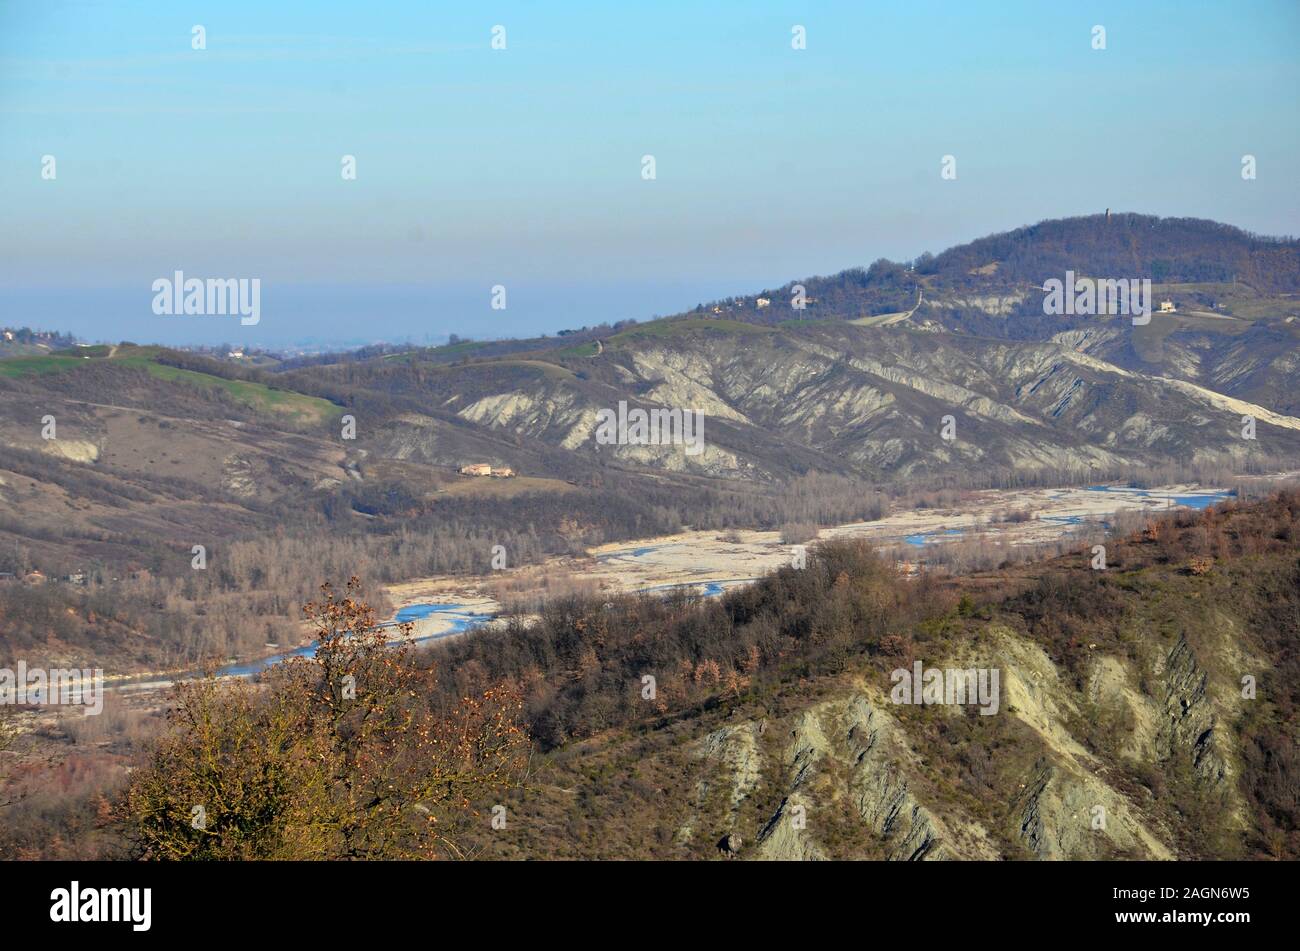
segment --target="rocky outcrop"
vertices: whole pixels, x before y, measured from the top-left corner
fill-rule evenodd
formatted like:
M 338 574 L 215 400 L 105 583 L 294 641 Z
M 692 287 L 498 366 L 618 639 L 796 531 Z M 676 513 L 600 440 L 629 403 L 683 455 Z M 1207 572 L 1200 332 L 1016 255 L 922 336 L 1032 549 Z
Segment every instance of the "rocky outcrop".
M 828 852 L 818 840 L 818 829 L 830 804 L 845 793 L 859 822 L 861 838 L 882 858 L 901 861 L 935 860 L 957 857 L 952 850 L 958 848 L 960 857 L 991 858 L 996 856 L 977 823 L 968 822 L 960 836 L 956 835 L 914 794 L 909 776 L 913 757 L 894 721 L 863 693 L 854 692 L 843 699 L 822 703 L 799 714 L 792 723 L 782 759 L 784 797 L 758 835 L 757 857 L 772 860 L 803 860 L 825 858 Z
M 1038 763 L 1015 807 L 1016 832 L 1032 855 L 1045 859 L 1102 859 L 1120 856 L 1145 859 L 1168 860 L 1175 857 L 1171 849 L 1153 833 L 1125 799 L 1097 776 L 1048 757 Z
M 497 436 L 531 440 L 574 453 L 598 455 L 618 465 L 762 482 L 813 469 L 873 478 L 977 467 L 982 471 L 1111 470 L 1165 461 L 1186 462 L 1190 447 L 1199 461 L 1238 459 L 1253 448 L 1238 436 L 1243 414 L 1253 416 L 1271 453 L 1300 453 L 1300 418 L 1216 390 L 1185 347 L 1166 374 L 1115 362 L 1131 350 L 1133 327 L 1109 321 L 1088 322 L 1033 340 L 973 336 L 940 327 L 924 334 L 912 318 L 887 327 L 821 321 L 775 328 L 738 324 L 722 329 L 689 321 L 656 324 L 653 331 L 613 336 L 575 372 L 562 360 L 508 358 L 455 367 L 418 381 L 430 405 Z M 700 411 L 705 418 L 703 451 L 687 454 L 680 445 L 596 445 L 596 414 L 624 402 L 639 407 Z M 423 448 L 402 450 L 413 460 L 437 455 L 405 413 L 392 428 Z M 1011 305 L 1001 298 L 986 302 L 997 315 Z M 952 417 L 951 440 L 939 430 Z
M 99 458 L 100 452 L 99 446 L 95 443 L 87 440 L 65 439 L 54 439 L 43 443 L 40 448 L 48 454 L 79 463 L 93 463 Z
M 1157 860 L 1178 859 L 1183 810 L 1207 803 L 1212 821 L 1230 831 L 1243 825 L 1244 805 L 1236 785 L 1235 741 L 1224 727 L 1228 690 L 1211 690 L 1212 677 L 1186 635 L 1166 642 L 1143 642 L 1134 657 L 1099 653 L 1089 658 L 1086 677 L 1063 676 L 1041 645 L 1007 627 L 991 624 L 948 656 L 935 658 L 935 667 L 998 667 L 1002 694 L 988 731 L 962 732 L 961 749 L 986 743 L 1015 756 L 1006 762 L 991 758 L 982 779 L 997 791 L 972 812 L 973 802 L 953 792 L 959 784 L 949 753 L 933 746 L 935 718 L 968 717 L 979 728 L 986 722 L 977 712 L 946 706 L 895 708 L 883 685 L 855 681 L 782 718 L 726 723 L 697 741 L 693 754 L 699 766 L 693 816 L 678 833 L 679 844 L 696 833 L 740 837 L 737 857 L 784 861 L 851 857 L 906 861 L 1032 857 L 1046 860 L 1135 858 Z M 1220 650 L 1233 671 L 1251 666 L 1225 640 Z M 1166 777 L 1156 794 L 1134 779 L 1154 771 Z M 1233 619 L 1215 617 L 1209 627 L 1230 632 Z
M 886 843 L 888 859 L 913 861 L 950 858 L 951 837 L 937 818 L 911 793 L 906 775 L 901 767 L 902 753 L 895 745 L 898 741 L 891 722 L 860 694 L 848 701 L 845 711 L 846 746 L 853 764 L 851 786 L 857 810 L 870 829 Z

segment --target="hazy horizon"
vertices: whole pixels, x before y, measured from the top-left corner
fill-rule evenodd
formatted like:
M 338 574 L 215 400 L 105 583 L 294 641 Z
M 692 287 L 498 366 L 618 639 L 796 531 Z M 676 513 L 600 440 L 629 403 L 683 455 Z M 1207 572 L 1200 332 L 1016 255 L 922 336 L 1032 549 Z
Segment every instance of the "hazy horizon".
M 995 12 L 938 2 L 879 10 L 834 3 L 803 12 L 768 3 L 699 10 L 683 4 L 611 11 L 594 4 L 547 12 L 507 3 L 485 14 L 390 4 L 380 25 L 345 9 L 301 14 L 240 2 L 221 8 L 146 2 L 125 10 L 95 3 L 0 7 L 0 161 L 5 227 L 0 243 L 0 321 L 69 331 L 87 339 L 284 346 L 302 342 L 518 337 L 685 310 L 698 303 L 889 258 L 899 261 L 1037 221 L 1113 210 L 1218 220 L 1259 234 L 1294 235 L 1300 215 L 1300 138 L 1287 117 L 1300 73 L 1290 51 L 1300 12 L 1293 3 L 1265 2 L 1189 14 L 1178 4 L 1095 3 L 1080 11 L 1013 2 Z M 221 319 L 154 315 L 151 282 L 181 269 L 189 276 L 261 279 L 264 316 L 255 327 Z M 489 307 L 494 285 L 508 289 L 507 309 Z M 1258 160 L 1256 180 L 1240 177 L 1245 154 Z M 956 180 L 940 178 L 943 157 L 955 156 Z M 342 177 L 344 156 L 355 157 L 355 180 Z M 1095 26 L 1105 26 L 1106 49 L 1093 49 Z M 505 27 L 505 49 L 492 49 L 495 26 Z M 655 157 L 655 178 L 643 178 L 644 155 Z M 804 27 L 807 48 L 793 49 L 794 28 Z M 45 156 L 54 157 L 56 176 L 43 178 Z M 192 49 L 198 24 L 205 49 Z

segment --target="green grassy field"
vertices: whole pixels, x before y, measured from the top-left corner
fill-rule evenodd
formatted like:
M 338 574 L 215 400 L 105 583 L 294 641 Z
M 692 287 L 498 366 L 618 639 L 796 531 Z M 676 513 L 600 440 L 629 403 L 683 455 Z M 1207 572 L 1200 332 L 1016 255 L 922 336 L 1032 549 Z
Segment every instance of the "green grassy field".
M 152 375 L 169 381 L 186 383 L 200 387 L 214 387 L 224 390 L 234 398 L 260 412 L 289 415 L 304 423 L 325 422 L 338 417 L 343 410 L 326 400 L 294 392 L 274 389 L 259 383 L 229 380 L 188 370 L 155 363 L 143 363 L 144 368 Z
M 711 330 L 727 333 L 751 335 L 769 334 L 776 331 L 771 327 L 725 319 L 707 318 L 688 318 L 673 320 L 662 320 L 646 323 L 613 336 L 604 341 L 608 347 L 637 338 L 653 337 L 666 338 L 681 336 L 703 330 Z
M 13 357 L 0 359 L 0 377 L 16 378 L 62 372 L 76 367 L 81 362 L 79 358 L 51 355 Z
M 797 330 L 804 328 L 820 326 L 841 327 L 846 321 L 841 318 L 831 317 L 829 318 L 794 318 L 782 321 L 777 326 L 781 329 Z M 846 322 L 853 323 L 853 321 Z
M 162 349 L 155 347 L 125 347 L 114 349 L 107 346 L 96 346 L 47 355 L 0 359 L 0 377 L 18 378 L 73 371 L 93 360 L 109 360 L 114 364 L 139 368 L 159 379 L 205 389 L 218 388 L 258 412 L 291 417 L 301 423 L 317 423 L 326 422 L 340 415 L 343 410 L 326 400 L 294 392 L 275 389 L 259 383 L 228 379 L 159 363 L 157 358 Z

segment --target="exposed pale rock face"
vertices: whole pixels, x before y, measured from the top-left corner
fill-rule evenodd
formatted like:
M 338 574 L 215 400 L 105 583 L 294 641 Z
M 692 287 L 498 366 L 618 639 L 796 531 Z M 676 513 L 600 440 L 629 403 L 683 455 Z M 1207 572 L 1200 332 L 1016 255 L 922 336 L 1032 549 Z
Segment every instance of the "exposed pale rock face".
M 100 453 L 99 446 L 93 442 L 85 440 L 67 439 L 55 439 L 43 442 L 41 448 L 46 453 L 75 462 L 86 463 L 94 463 L 99 457 Z
M 761 755 L 758 750 L 756 740 L 757 726 L 753 724 L 723 727 L 705 737 L 698 752 L 699 757 L 717 762 L 724 768 L 722 775 L 729 780 L 729 807 L 733 814 L 741 804 L 755 789 L 761 773 Z M 701 779 L 698 794 L 702 798 L 708 794 L 708 781 Z
M 706 416 L 729 419 L 744 423 L 749 421 L 714 391 L 713 366 L 698 355 L 653 349 L 634 354 L 633 358 L 638 378 L 647 382 L 660 381 L 643 395 L 646 400 L 663 406 L 704 411 Z
M 1176 856 L 1135 815 L 1121 796 L 1089 773 L 1075 771 L 1044 761 L 1019 801 L 1020 835 L 1025 844 L 1035 856 L 1045 859 L 1096 859 L 1106 857 L 1115 849 L 1147 859 L 1170 860 Z
M 597 417 L 595 413 L 589 413 L 583 415 L 573 424 L 560 442 L 561 447 L 570 450 L 575 450 L 592 441 L 597 424 Z
M 930 306 L 940 309 L 952 309 L 957 307 L 981 310 L 991 315 L 1004 316 L 1011 314 L 1029 296 L 1024 292 L 1013 292 L 1005 294 L 947 298 L 927 301 Z
M 223 489 L 233 495 L 246 498 L 256 496 L 257 492 L 257 486 L 254 477 L 252 461 L 248 457 L 233 453 L 224 460 L 222 485 Z
M 691 456 L 682 445 L 623 445 L 601 446 L 599 451 L 611 453 L 621 461 L 675 472 L 696 471 L 716 476 L 727 477 L 735 476 L 754 469 L 753 465 L 741 461 L 737 455 L 707 443 L 707 432 L 705 447 L 697 454 Z
M 521 391 L 499 393 L 477 399 L 457 412 L 462 418 L 494 428 L 505 428 L 521 434 L 555 438 L 564 449 L 575 450 L 590 440 L 595 428 L 597 407 L 585 404 L 577 394 L 547 387 L 543 396 Z
M 918 476 L 956 466 L 987 473 L 1073 469 L 1112 471 L 1169 462 L 1227 462 L 1245 458 L 1263 445 L 1273 455 L 1300 454 L 1300 418 L 1190 381 L 1203 372 L 1198 351 L 1182 344 L 1161 365 L 1132 362 L 1133 328 L 1114 320 L 1081 324 L 1037 342 L 917 332 L 910 320 L 886 328 L 820 324 L 785 330 L 635 335 L 584 360 L 581 373 L 516 366 L 493 374 L 489 368 L 450 376 L 433 400 L 468 422 L 578 453 L 603 453 L 616 464 L 763 482 L 814 469 L 869 478 Z M 652 446 L 597 447 L 594 437 L 597 411 L 616 407 L 621 400 L 641 407 L 700 410 L 706 417 L 705 450 L 696 456 Z M 1278 370 L 1279 362 L 1253 361 L 1248 349 L 1219 370 L 1249 376 Z M 1239 437 L 1242 415 L 1252 416 L 1263 433 L 1253 446 Z M 939 439 L 942 420 L 955 420 L 955 440 Z M 1107 356 L 1127 353 L 1130 364 L 1121 367 Z M 414 430 L 426 424 L 403 416 L 400 422 Z
M 1102 346 L 1115 340 L 1120 337 L 1120 333 L 1115 330 L 1094 328 L 1082 328 L 1053 334 L 1050 340 L 1064 348 L 1086 352 L 1093 348 Z
M 534 426 L 540 421 L 548 420 L 556 408 L 554 404 L 540 400 L 528 394 L 520 392 L 511 392 L 484 397 L 465 407 L 457 413 L 463 418 L 495 427 Z
M 779 718 L 734 718 L 693 742 L 695 795 L 676 841 L 734 835 L 744 843 L 736 857 L 771 861 L 858 857 L 901 861 L 1032 857 L 1042 859 L 1177 858 L 1176 837 L 1153 807 L 1154 798 L 1123 775 L 1135 769 L 1190 775 L 1195 790 L 1231 830 L 1246 825 L 1228 713 L 1235 709 L 1235 671 L 1253 668 L 1250 659 L 1240 655 L 1232 617 L 1217 617 L 1199 630 L 1214 632 L 1212 649 L 1227 679 L 1210 690 L 1212 677 L 1186 637 L 1138 642 L 1135 657 L 1099 653 L 1089 657 L 1086 677 L 1063 676 L 1041 645 L 1008 628 L 992 623 L 975 639 L 955 643 L 952 655 L 934 658 L 927 667 L 998 668 L 1002 678 L 997 718 L 1005 725 L 978 742 L 1011 742 L 990 760 L 1005 798 L 983 804 L 988 815 L 977 818 L 951 790 L 957 766 L 917 739 L 934 735 L 931 718 L 979 716 L 950 706 L 931 706 L 905 717 L 879 684 L 851 681 Z M 1100 729 L 1106 746 L 1092 743 Z
M 975 822 L 956 835 L 911 792 L 909 776 L 913 758 L 897 725 L 879 706 L 857 691 L 843 699 L 819 704 L 796 716 L 782 760 L 788 793 L 759 833 L 756 857 L 773 860 L 808 860 L 828 857 L 817 840 L 816 812 L 828 806 L 824 798 L 827 779 L 847 782 L 847 793 L 869 841 L 877 841 L 885 859 L 905 861 L 932 860 L 956 857 L 949 851 L 954 845 L 970 853 L 968 857 L 995 857 L 981 828 Z

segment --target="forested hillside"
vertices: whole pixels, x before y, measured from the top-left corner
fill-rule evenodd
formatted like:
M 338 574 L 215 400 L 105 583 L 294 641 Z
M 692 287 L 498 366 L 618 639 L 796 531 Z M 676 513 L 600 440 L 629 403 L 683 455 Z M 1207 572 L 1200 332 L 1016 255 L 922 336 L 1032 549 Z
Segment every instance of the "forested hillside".
M 805 568 L 784 568 L 722 598 L 635 596 L 556 600 L 537 619 L 443 644 L 422 655 L 390 651 L 360 590 L 324 591 L 307 612 L 324 646 L 324 668 L 297 661 L 268 677 L 260 688 L 202 680 L 179 689 L 166 732 L 137 718 L 116 723 L 109 746 L 68 764 L 61 787 L 34 766 L 11 777 L 0 849 L 23 855 L 91 854 L 158 858 L 408 856 L 699 858 L 1295 858 L 1300 852 L 1300 766 L 1293 738 L 1300 723 L 1300 493 L 1284 492 L 1260 501 L 1155 517 L 1139 532 L 1108 544 L 1109 565 L 1097 571 L 1090 550 L 967 577 L 904 576 L 862 543 L 827 543 L 814 550 Z M 1000 693 L 984 706 L 899 704 L 896 671 L 929 668 L 996 669 Z M 179 818 L 212 789 L 223 790 L 208 813 L 213 835 L 197 836 Z M 338 671 L 357 673 L 358 701 L 339 693 Z M 355 798 L 381 782 L 380 810 Z M 485 820 L 500 805 L 510 814 L 503 830 Z

